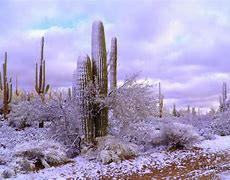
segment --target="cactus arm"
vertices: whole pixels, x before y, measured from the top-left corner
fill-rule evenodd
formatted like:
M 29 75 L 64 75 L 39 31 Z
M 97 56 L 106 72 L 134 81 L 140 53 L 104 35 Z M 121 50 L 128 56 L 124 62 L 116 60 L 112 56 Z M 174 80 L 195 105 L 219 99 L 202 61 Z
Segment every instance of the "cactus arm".
M 46 74 L 44 73 L 46 73 L 45 68 L 45 59 L 43 62 L 43 74 L 42 85 L 42 89 L 43 93 L 45 90 L 45 86 L 46 88 L 45 83 L 46 77 L 45 79 Z
M 39 93 L 38 82 L 38 64 L 36 62 L 36 71 L 35 78 L 36 76 L 35 83 L 35 89 L 37 93 Z
M 2 75 L 0 71 L 0 88 L 1 92 L 3 90 L 2 79 Z
M 42 92 L 42 72 L 43 68 L 42 70 L 42 64 L 40 64 L 39 77 L 39 92 Z

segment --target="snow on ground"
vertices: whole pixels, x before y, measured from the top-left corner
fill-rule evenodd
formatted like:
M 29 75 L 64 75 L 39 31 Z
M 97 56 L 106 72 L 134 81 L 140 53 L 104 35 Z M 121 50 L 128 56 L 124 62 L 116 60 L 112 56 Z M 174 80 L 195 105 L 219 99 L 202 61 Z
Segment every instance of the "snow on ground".
M 203 141 L 199 144 L 197 146 L 203 149 L 205 149 L 209 151 L 210 152 L 217 152 L 221 151 L 230 150 L 230 136 L 214 136 L 217 138 L 213 140 L 205 140 Z
M 230 171 L 222 173 L 219 174 L 219 178 L 222 180 L 229 180 L 230 178 Z
M 61 180 L 62 179 L 71 178 L 84 179 L 87 177 L 97 179 L 103 176 L 110 176 L 117 177 L 123 175 L 121 174 L 131 175 L 134 173 L 142 174 L 151 173 L 151 168 L 160 169 L 166 167 L 173 163 L 175 163 L 178 167 L 182 166 L 181 162 L 188 157 L 192 157 L 197 156 L 195 152 L 189 150 L 183 151 L 167 151 L 162 148 L 151 149 L 153 150 L 143 153 L 142 151 L 135 159 L 125 160 L 118 164 L 112 163 L 107 165 L 103 165 L 103 164 L 94 160 L 89 161 L 83 156 L 79 156 L 74 159 L 75 162 L 64 165 L 57 167 L 53 167 L 44 169 L 37 172 L 32 172 L 28 174 L 18 174 L 14 177 L 8 179 L 29 180 L 39 180 L 56 178 Z M 8 127 L 6 123 L 2 121 L 0 128 L 0 158 L 3 158 L 6 162 L 6 164 L 0 164 L 0 174 L 6 167 L 8 162 L 12 160 L 12 152 L 16 144 L 20 144 L 24 142 L 29 141 L 36 139 L 43 140 L 45 139 L 46 129 L 27 128 L 22 131 L 16 131 L 14 128 Z M 216 136 L 216 139 L 212 140 L 205 140 L 195 146 L 202 148 L 203 152 L 207 152 L 214 153 L 221 151 L 230 151 L 230 136 Z M 225 179 L 230 176 L 228 172 L 219 174 L 221 178 Z

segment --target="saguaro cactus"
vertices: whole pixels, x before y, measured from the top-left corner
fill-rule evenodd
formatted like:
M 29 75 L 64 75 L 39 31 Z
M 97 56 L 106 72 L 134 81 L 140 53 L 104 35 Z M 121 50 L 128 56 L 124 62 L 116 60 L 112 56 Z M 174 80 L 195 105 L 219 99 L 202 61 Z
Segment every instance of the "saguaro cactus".
M 73 94 L 73 99 L 77 99 L 79 104 L 80 114 L 82 122 L 82 128 L 84 132 L 86 140 L 93 142 L 95 137 L 104 136 L 107 134 L 108 120 L 108 107 L 100 102 L 97 101 L 98 96 L 102 99 L 108 95 L 108 73 L 107 69 L 108 67 L 107 60 L 107 56 L 104 31 L 103 25 L 101 21 L 96 21 L 93 23 L 92 30 L 91 49 L 92 61 L 87 55 L 78 57 L 77 69 L 74 73 L 74 81 L 72 90 Z M 113 37 L 110 58 L 112 71 L 111 78 L 111 87 L 116 88 L 117 84 L 116 81 L 117 47 L 117 39 Z
M 43 99 L 46 93 L 47 93 L 49 89 L 49 85 L 47 85 L 45 84 L 46 78 L 45 64 L 44 55 L 44 37 L 42 37 L 41 44 L 41 53 L 39 69 L 39 74 L 38 71 L 38 65 L 36 62 L 36 72 L 35 89 L 38 94 L 39 94 Z
M 16 88 L 15 92 L 16 96 L 19 96 L 20 94 L 18 88 L 18 79 L 16 75 Z
M 91 51 L 92 55 L 93 75 L 93 81 L 98 83 L 99 91 L 100 96 L 103 97 L 107 96 L 108 92 L 108 81 L 107 60 L 107 56 L 105 38 L 104 31 L 104 27 L 101 21 L 95 21 L 93 24 L 92 28 L 92 32 Z M 103 107 L 98 114 L 95 120 L 95 128 L 96 137 L 101 136 L 103 136 L 107 134 L 108 119 L 108 109 L 107 107 Z
M 117 88 L 117 39 L 115 36 L 113 39 L 112 37 L 111 44 L 110 60 L 110 91 L 112 91 Z
M 220 112 L 223 112 L 227 110 L 228 109 L 227 96 L 227 86 L 226 82 L 223 82 L 222 89 L 222 96 L 219 97 L 220 107 L 219 106 Z
M 12 95 L 12 82 L 11 77 L 9 83 L 7 80 L 7 52 L 5 52 L 5 62 L 3 64 L 3 110 L 4 118 L 6 119 L 10 109 L 9 106 L 10 101 L 11 103 Z
M 159 117 L 161 118 L 163 115 L 163 109 L 164 103 L 163 96 L 161 92 L 161 84 L 159 81 Z
M 92 95 L 93 95 L 89 88 L 90 84 L 88 83 L 92 82 L 93 77 L 92 70 L 92 65 L 90 59 L 88 55 L 84 56 L 78 56 L 77 69 L 76 75 L 77 79 L 77 85 L 76 90 L 77 94 L 76 94 L 78 101 L 79 105 L 79 109 L 81 117 L 80 118 L 82 122 L 82 128 L 84 131 L 85 137 L 87 141 L 91 142 L 94 140 L 95 136 L 95 124 L 93 120 L 92 107 L 93 109 Z
M 173 112 L 172 113 L 174 117 L 178 117 L 177 116 L 176 104 L 174 102 L 173 107 Z

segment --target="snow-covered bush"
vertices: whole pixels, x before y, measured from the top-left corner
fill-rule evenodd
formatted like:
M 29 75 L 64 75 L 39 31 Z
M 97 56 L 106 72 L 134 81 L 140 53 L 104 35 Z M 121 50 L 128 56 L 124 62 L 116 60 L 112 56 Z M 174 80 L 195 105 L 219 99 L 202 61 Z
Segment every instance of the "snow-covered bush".
M 165 137 L 165 141 L 167 145 L 174 149 L 187 148 L 196 143 L 200 141 L 201 139 L 200 135 L 196 132 L 193 126 L 183 124 L 175 122 L 173 123 L 169 123 L 165 124 L 162 130 Z
M 206 139 L 213 139 L 214 137 L 211 126 L 212 122 L 213 124 L 214 115 L 206 114 L 208 115 L 200 115 L 194 116 L 190 114 L 183 117 L 177 118 L 176 121 L 181 123 L 184 124 L 191 125 L 195 128 L 199 135 L 200 135 Z
M 220 113 L 217 117 L 218 118 L 215 118 L 211 126 L 214 133 L 219 135 L 224 136 L 230 135 L 230 110 L 228 110 L 228 111 Z
M 161 128 L 163 124 L 159 119 L 154 118 L 151 122 L 147 121 L 136 123 L 133 124 L 129 126 L 129 128 L 127 132 L 123 134 L 123 138 L 127 141 L 134 143 L 140 146 L 143 146 L 144 150 L 148 150 L 157 145 L 159 145 L 163 144 L 164 138 L 164 136 L 161 130 Z
M 137 81 L 137 77 L 135 74 L 134 76 L 124 82 L 124 84 L 116 90 L 110 93 L 107 100 L 110 108 L 111 108 L 113 115 L 111 118 L 111 126 L 116 127 L 120 127 L 125 131 L 128 129 L 131 124 L 143 121 L 145 119 L 150 116 L 156 116 L 158 112 L 157 106 L 157 102 L 155 94 L 153 93 L 152 86 L 147 83 L 146 81 L 140 82 Z
M 50 106 L 49 114 L 58 115 L 58 118 L 55 118 L 51 120 L 49 135 L 53 138 L 65 144 L 68 149 L 68 155 L 69 157 L 73 157 L 79 154 L 80 153 L 82 138 L 82 127 L 81 123 L 75 102 L 75 101 L 70 100 L 72 101 L 67 101 L 61 104 L 54 101 L 53 102 Z
M 138 152 L 138 148 L 135 144 L 122 142 L 120 139 L 116 138 L 113 136 L 104 136 L 106 137 L 102 137 L 96 138 L 96 147 L 87 150 L 85 156 L 92 159 L 95 158 L 104 164 L 108 164 L 112 162 L 114 162 L 118 163 L 122 161 L 123 160 L 131 158 L 136 156 Z
M 5 179 L 10 178 L 13 176 L 15 176 L 15 172 L 11 169 L 6 169 L 2 172 L 1 176 L 3 176 L 1 177 Z
M 53 166 L 56 166 L 64 164 L 71 162 L 67 157 L 65 148 L 59 143 L 51 140 L 44 140 L 39 142 L 37 141 L 28 142 L 18 145 L 14 148 L 15 150 L 14 155 L 17 159 L 16 160 L 18 166 L 17 166 L 16 170 L 28 172 L 29 171 L 34 171 L 45 168 Z
M 12 105 L 12 109 L 8 117 L 9 121 L 9 125 L 18 129 L 22 129 L 28 126 L 38 126 L 39 123 L 45 121 L 47 121 L 49 117 L 47 114 L 48 112 L 47 104 L 43 102 L 42 101 L 40 98 L 37 98 L 31 101 L 22 101 L 19 103 L 14 104 Z
M 39 123 L 43 122 L 45 125 L 45 127 L 49 129 L 49 133 L 50 137 L 64 143 L 67 147 L 72 153 L 67 153 L 71 156 L 79 154 L 80 149 L 79 149 L 81 139 L 79 137 L 79 132 L 81 128 L 81 124 L 78 118 L 78 112 L 77 114 L 76 104 L 71 100 L 61 102 L 54 99 L 52 100 L 42 101 L 39 97 L 35 99 L 30 101 L 23 101 L 19 103 L 14 105 L 10 114 L 9 115 L 9 122 L 10 126 L 20 130 L 30 126 L 38 127 Z

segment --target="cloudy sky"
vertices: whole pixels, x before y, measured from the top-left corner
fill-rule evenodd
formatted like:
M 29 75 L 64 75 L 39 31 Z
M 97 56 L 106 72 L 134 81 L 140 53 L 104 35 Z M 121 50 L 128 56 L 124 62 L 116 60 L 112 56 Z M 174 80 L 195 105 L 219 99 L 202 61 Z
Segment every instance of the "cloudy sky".
M 31 89 L 34 85 L 35 62 L 39 60 L 40 44 L 40 37 L 45 35 L 45 57 L 47 65 L 47 81 L 54 87 L 67 87 L 72 85 L 72 75 L 77 63 L 77 57 L 84 52 L 90 54 L 91 26 L 93 21 L 100 19 L 104 22 L 108 52 L 110 48 L 110 40 L 115 35 L 118 39 L 118 75 L 119 81 L 139 71 L 141 79 L 147 78 L 153 83 L 162 81 L 162 90 L 170 108 L 173 102 L 181 106 L 185 106 L 210 107 L 218 103 L 218 96 L 221 91 L 222 82 L 226 81 L 230 85 L 230 0 L 127 0 L 39 0 L 35 1 L 27 0 L 0 0 L 0 57 L 3 62 L 4 51 L 8 51 L 9 72 L 12 77 L 18 76 L 20 88 Z

